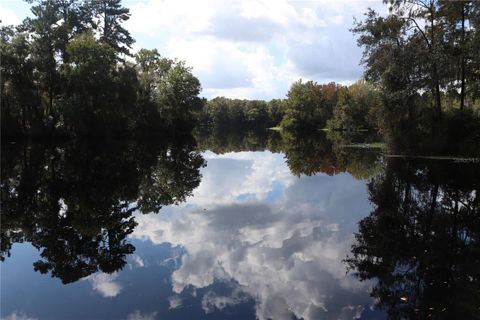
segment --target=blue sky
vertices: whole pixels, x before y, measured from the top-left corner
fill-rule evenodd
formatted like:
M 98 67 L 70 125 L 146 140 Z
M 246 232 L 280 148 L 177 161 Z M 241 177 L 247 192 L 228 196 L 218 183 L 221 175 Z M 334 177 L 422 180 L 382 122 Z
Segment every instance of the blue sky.
M 131 17 L 126 26 L 136 40 L 133 49 L 146 48 L 157 48 L 163 56 L 185 60 L 202 83 L 202 95 L 208 98 L 223 96 L 234 98 L 267 99 L 285 97 L 292 82 L 301 78 L 323 83 L 333 81 L 350 84 L 362 76 L 362 67 L 358 65 L 361 57 L 361 49 L 357 47 L 355 38 L 349 31 L 353 24 L 353 18 L 361 19 L 369 6 L 384 14 L 387 10 L 381 0 L 372 1 L 332 0 L 291 1 L 277 0 L 205 0 L 197 1 L 175 0 L 124 0 L 124 5 L 130 8 Z M 20 23 L 29 13 L 29 4 L 19 0 L 0 0 L 0 19 L 6 24 Z

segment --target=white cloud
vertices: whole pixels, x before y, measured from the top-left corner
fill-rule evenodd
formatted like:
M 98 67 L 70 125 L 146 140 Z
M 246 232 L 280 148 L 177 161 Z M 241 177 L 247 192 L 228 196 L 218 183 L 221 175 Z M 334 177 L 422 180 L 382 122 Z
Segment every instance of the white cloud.
M 219 295 L 209 290 L 202 300 L 203 310 L 210 312 L 243 302 L 248 297 L 256 301 L 256 316 L 260 319 L 291 319 L 292 314 L 299 318 L 310 319 L 324 318 L 328 312 L 329 317 L 341 319 L 353 318 L 369 301 L 367 285 L 345 275 L 345 267 L 342 261 L 350 250 L 357 221 L 368 214 L 370 210 L 364 182 L 357 181 L 347 174 L 341 174 L 331 177 L 321 174 L 311 177 L 296 178 L 285 172 L 285 164 L 281 154 L 246 152 L 235 154 L 216 155 L 210 152 L 205 155 L 210 164 L 203 172 L 204 177 L 193 198 L 188 199 L 187 205 L 172 207 L 175 219 L 158 215 L 139 215 L 136 219 L 139 224 L 131 237 L 150 241 L 156 244 L 167 242 L 183 248 L 187 254 L 182 256 L 180 266 L 172 275 L 172 285 L 174 293 L 179 294 L 187 287 L 208 288 L 218 281 L 233 281 L 235 285 L 232 295 Z M 254 196 L 248 201 L 239 200 L 238 194 L 250 193 Z M 274 191 L 274 184 L 281 185 L 283 189 Z M 277 196 L 271 200 L 272 192 Z
M 138 39 L 139 44 L 148 47 L 158 47 L 164 55 L 186 60 L 200 80 L 204 89 L 202 94 L 208 98 L 222 95 L 234 98 L 254 98 L 267 99 L 284 97 L 291 83 L 299 78 L 309 79 L 324 82 L 335 81 L 349 84 L 360 77 L 362 70 L 358 65 L 362 51 L 356 47 L 355 37 L 347 30 L 352 27 L 353 16 L 360 18 L 369 6 L 384 11 L 385 7 L 381 1 L 331 1 L 321 0 L 311 1 L 255 0 L 242 1 L 236 0 L 181 1 L 171 0 L 147 0 L 130 5 L 132 16 L 127 26 Z
M 122 288 L 121 284 L 114 280 L 118 277 L 117 273 L 110 274 L 102 273 L 95 273 L 81 280 L 88 280 L 91 284 L 93 289 L 98 292 L 103 296 L 107 298 L 115 297 L 121 292 Z
M 4 25 L 16 25 L 20 23 L 21 21 L 13 10 L 0 6 L 0 16 L 1 24 Z

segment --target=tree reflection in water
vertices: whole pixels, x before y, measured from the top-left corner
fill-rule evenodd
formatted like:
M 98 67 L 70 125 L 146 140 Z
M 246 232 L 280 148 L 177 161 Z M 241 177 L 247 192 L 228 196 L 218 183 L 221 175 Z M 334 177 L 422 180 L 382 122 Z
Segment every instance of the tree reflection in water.
M 369 216 L 360 221 L 356 241 L 352 247 L 352 256 L 347 257 L 346 263 L 356 274 L 360 280 L 373 279 L 379 280 L 370 294 L 377 299 L 377 307 L 386 309 L 391 319 L 425 319 L 429 318 L 448 319 L 480 319 L 480 213 L 478 191 L 480 183 L 480 166 L 474 163 L 430 162 L 415 162 L 395 159 L 388 162 L 385 171 L 371 180 L 368 186 L 369 193 L 374 209 Z
M 299 176 L 303 175 L 311 176 L 321 172 L 332 176 L 339 173 L 347 172 L 357 179 L 366 179 L 375 174 L 382 165 L 379 161 L 379 155 L 378 150 L 370 150 L 363 148 L 346 148 L 345 146 L 357 141 L 350 137 L 345 137 L 340 134 L 331 134 L 327 135 L 323 132 L 315 132 L 303 133 L 266 131 L 266 130 L 242 132 L 223 130 L 215 130 L 209 133 L 198 129 L 195 134 L 200 149 L 213 151 L 218 154 L 230 152 L 251 151 L 269 151 L 275 153 L 279 152 L 284 153 L 287 164 L 292 174 Z M 364 141 L 374 138 L 364 134 L 355 138 Z
M 466 319 L 480 318 L 480 214 L 478 192 L 480 185 L 480 165 L 476 163 L 459 163 L 444 161 L 410 161 L 384 158 L 380 153 L 356 148 L 343 148 L 350 142 L 328 138 L 322 133 L 306 136 L 271 132 L 249 133 L 244 135 L 217 133 L 202 136 L 201 132 L 197 134 L 198 147 L 192 137 L 172 138 L 155 141 L 80 141 L 61 144 L 9 144 L 2 147 L 1 218 L 1 259 L 8 257 L 13 243 L 30 242 L 39 250 L 41 259 L 34 263 L 34 269 L 61 279 L 63 283 L 71 283 L 98 271 L 112 273 L 125 267 L 127 256 L 136 250 L 127 238 L 136 226 L 133 212 L 158 213 L 163 206 L 183 202 L 201 182 L 200 168 L 206 164 L 198 150 L 212 150 L 218 153 L 248 150 L 266 150 L 283 153 L 291 173 L 295 175 L 313 175 L 320 172 L 330 175 L 347 172 L 358 179 L 370 179 L 368 190 L 374 208 L 370 215 L 360 221 L 355 243 L 345 261 L 349 269 L 361 280 L 376 280 L 371 293 L 378 308 L 386 310 L 392 319 L 402 318 L 421 319 L 430 317 L 448 319 L 455 317 Z
M 201 155 L 194 150 L 195 144 L 191 136 L 152 141 L 78 141 L 74 143 L 55 145 L 41 143 L 25 144 L 10 144 L 2 147 L 1 218 L 1 259 L 8 257 L 13 243 L 30 241 L 40 252 L 41 259 L 33 264 L 34 269 L 42 273 L 51 272 L 51 276 L 60 278 L 63 283 L 70 283 L 98 271 L 111 273 L 122 269 L 126 263 L 126 256 L 134 252 L 135 248 L 127 239 L 136 224 L 133 214 L 137 209 L 144 213 L 157 212 L 165 205 L 182 202 L 200 182 L 200 169 L 205 163 Z

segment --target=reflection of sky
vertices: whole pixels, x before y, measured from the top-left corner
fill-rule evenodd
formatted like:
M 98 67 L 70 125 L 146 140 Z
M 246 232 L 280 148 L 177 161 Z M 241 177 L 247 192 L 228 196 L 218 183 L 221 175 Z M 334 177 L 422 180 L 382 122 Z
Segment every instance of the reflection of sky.
M 187 253 L 182 257 L 180 266 L 172 275 L 173 291 L 179 294 L 188 288 L 207 288 L 217 281 L 234 281 L 236 285 L 234 292 L 245 294 L 256 301 L 256 316 L 260 319 L 290 319 L 292 314 L 306 319 L 329 318 L 351 318 L 359 314 L 368 303 L 366 288 L 354 279 L 345 276 L 345 267 L 342 262 L 349 250 L 358 221 L 370 212 L 364 182 L 355 180 L 346 173 L 332 177 L 321 174 L 311 177 L 296 178 L 290 174 L 282 155 L 265 152 L 240 152 L 218 156 L 207 152 L 208 166 L 204 169 L 202 182 L 187 205 L 172 208 L 175 219 L 166 219 L 161 215 L 138 215 L 139 224 L 133 234 L 134 238 L 150 241 L 155 244 L 167 243 L 184 248 Z M 220 296 L 217 303 L 222 306 L 241 303 L 242 299 Z M 217 304 L 212 302 L 210 309 Z
M 2 319 L 12 319 L 16 316 L 35 319 L 182 319 L 202 318 L 217 319 L 237 319 L 256 318 L 291 319 L 293 313 L 297 318 L 312 319 L 350 319 L 356 317 L 372 317 L 367 285 L 345 275 L 345 267 L 342 261 L 349 251 L 359 220 L 370 212 L 365 183 L 354 179 L 346 173 L 331 177 L 323 174 L 298 178 L 291 175 L 282 155 L 268 152 L 246 152 L 217 155 L 207 151 L 204 155 L 209 164 L 202 171 L 202 183 L 184 204 L 163 208 L 160 214 L 137 214 L 138 225 L 130 239 L 137 249 L 128 259 L 128 266 L 120 272 L 110 275 L 98 273 L 64 287 L 59 280 L 32 271 L 32 262 L 39 258 L 37 252 L 26 244 L 15 245 L 11 256 L 2 266 L 2 293 L 8 292 L 8 297 L 2 296 Z

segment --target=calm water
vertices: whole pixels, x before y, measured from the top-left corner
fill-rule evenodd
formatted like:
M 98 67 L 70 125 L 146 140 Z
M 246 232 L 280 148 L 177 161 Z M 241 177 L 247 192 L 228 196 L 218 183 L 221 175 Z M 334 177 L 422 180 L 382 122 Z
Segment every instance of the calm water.
M 343 148 L 322 137 L 285 137 L 247 134 L 238 136 L 225 135 L 176 138 L 165 141 L 89 141 L 54 143 L 9 143 L 2 146 L 1 319 L 322 319 L 451 318 L 468 319 L 480 316 L 480 214 L 479 210 L 480 164 L 466 161 L 407 160 L 386 157 L 380 152 Z

